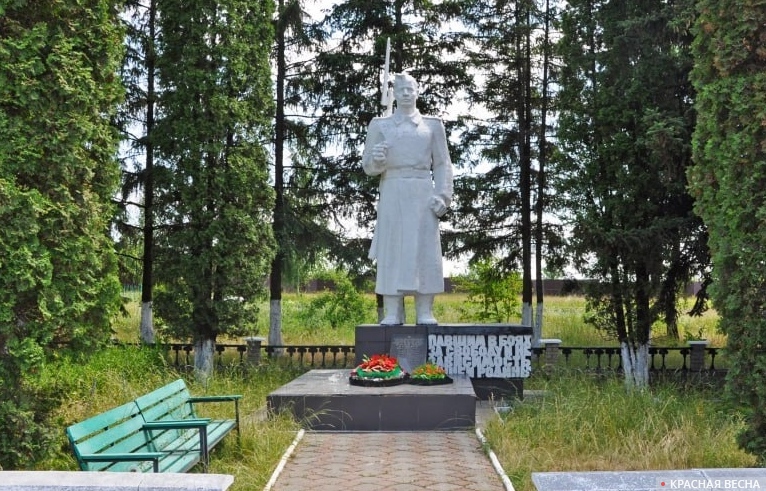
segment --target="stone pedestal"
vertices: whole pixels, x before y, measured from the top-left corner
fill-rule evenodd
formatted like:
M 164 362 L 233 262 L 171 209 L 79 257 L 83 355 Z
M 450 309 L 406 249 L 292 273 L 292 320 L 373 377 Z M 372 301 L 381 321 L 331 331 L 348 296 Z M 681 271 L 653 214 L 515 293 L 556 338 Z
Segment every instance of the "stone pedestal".
M 362 387 L 349 384 L 350 370 L 312 370 L 267 395 L 267 404 L 270 411 L 289 410 L 308 429 L 330 431 L 445 431 L 472 429 L 475 425 L 476 396 L 470 381 L 467 377 L 456 377 L 451 385 L 424 386 L 404 384 L 391 387 Z
M 562 342 L 560 339 L 541 339 L 541 344 L 544 349 L 544 365 L 546 369 L 552 369 L 557 364 L 560 351 L 560 347 Z

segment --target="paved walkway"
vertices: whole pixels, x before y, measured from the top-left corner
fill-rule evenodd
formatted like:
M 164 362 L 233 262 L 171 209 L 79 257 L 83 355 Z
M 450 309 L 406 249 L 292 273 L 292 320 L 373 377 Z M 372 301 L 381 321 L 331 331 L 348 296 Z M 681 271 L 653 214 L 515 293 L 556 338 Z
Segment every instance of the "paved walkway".
M 266 487 L 267 491 L 338 491 L 348 489 L 356 491 L 376 491 L 389 488 L 394 491 L 418 491 L 427 490 L 450 491 L 503 491 L 509 489 L 484 450 L 477 434 L 471 431 L 437 432 L 318 432 L 306 431 L 284 466 Z M 482 417 L 481 410 L 477 410 L 477 424 Z

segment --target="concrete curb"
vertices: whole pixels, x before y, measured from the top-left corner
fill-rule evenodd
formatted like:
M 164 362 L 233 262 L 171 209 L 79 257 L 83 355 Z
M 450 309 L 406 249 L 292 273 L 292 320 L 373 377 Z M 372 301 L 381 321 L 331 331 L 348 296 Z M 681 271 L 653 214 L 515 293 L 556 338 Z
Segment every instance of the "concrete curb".
M 515 491 L 515 488 L 505 472 L 495 454 L 490 447 L 480 428 L 475 428 L 475 434 L 480 442 L 487 450 L 488 456 L 495 470 L 501 479 L 506 490 L 507 491 Z
M 274 471 L 270 479 L 265 486 L 263 491 L 270 491 L 275 484 L 278 478 L 285 466 L 288 460 L 303 437 L 305 433 L 305 429 L 300 429 L 290 446 L 288 447 Z

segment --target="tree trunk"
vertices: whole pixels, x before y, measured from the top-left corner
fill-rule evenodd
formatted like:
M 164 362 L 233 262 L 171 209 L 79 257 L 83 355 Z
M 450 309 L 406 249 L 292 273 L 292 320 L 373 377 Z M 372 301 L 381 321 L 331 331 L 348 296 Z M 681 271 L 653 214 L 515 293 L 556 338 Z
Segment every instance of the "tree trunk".
M 522 305 L 522 313 L 521 324 L 525 326 L 533 326 L 533 311 L 531 302 L 524 301 Z M 536 346 L 534 339 L 533 341 L 533 346 Z
M 284 148 L 286 129 L 286 118 L 284 110 L 285 102 L 285 83 L 286 71 L 285 48 L 285 35 L 286 25 L 284 0 L 279 0 L 278 5 L 278 19 L 276 37 L 276 53 L 277 63 L 276 86 L 275 141 L 274 150 L 274 183 L 275 199 L 272 228 L 274 237 L 277 243 L 277 250 L 271 266 L 270 285 L 269 345 L 282 345 L 282 314 L 281 310 L 282 288 L 282 276 L 285 258 L 286 236 L 285 229 L 284 164 Z
M 146 344 L 155 344 L 155 334 L 153 326 L 153 320 L 152 301 L 144 301 L 141 305 L 140 335 L 142 342 Z
M 281 299 L 270 300 L 270 317 L 269 315 L 270 324 L 268 340 L 269 345 L 274 346 L 281 346 L 283 343 L 281 330 L 282 318 Z
M 543 318 L 544 304 L 541 298 L 536 302 L 536 309 L 533 327 L 533 346 L 538 347 L 541 345 L 542 333 L 543 329 Z
M 196 380 L 204 383 L 212 376 L 214 368 L 215 343 L 215 339 L 205 338 L 195 339 L 194 346 L 194 373 Z
M 142 304 L 140 330 L 140 339 L 147 344 L 154 344 L 155 338 L 152 307 L 153 295 L 153 270 L 154 248 L 153 244 L 154 228 L 154 181 L 153 176 L 154 158 L 154 145 L 152 139 L 155 123 L 155 73 L 156 69 L 154 43 L 156 38 L 156 5 L 153 0 L 149 5 L 149 31 L 146 58 L 147 85 L 145 165 L 144 198 L 143 251 L 142 287 L 141 296 Z
M 531 84 L 529 68 L 530 45 L 529 30 L 529 7 L 518 2 L 516 9 L 517 26 L 516 43 L 516 54 L 518 62 L 517 74 L 520 82 L 520 94 L 517 107 L 520 178 L 521 210 L 522 268 L 522 324 L 526 326 L 534 326 L 532 300 L 533 294 L 531 270 L 532 266 L 531 255 L 532 251 L 531 194 Z M 533 338 L 533 346 L 539 346 L 539 338 Z
M 536 300 L 537 298 L 537 306 L 533 329 L 533 346 L 538 347 L 543 336 L 544 287 L 542 259 L 544 250 L 544 223 L 543 216 L 545 200 L 547 151 L 547 132 L 548 86 L 549 82 L 548 73 L 550 37 L 549 38 L 550 9 L 549 2 L 546 0 L 545 9 L 545 24 L 543 44 L 543 61 L 542 96 L 540 112 L 540 126 L 538 160 L 539 168 L 537 176 L 537 195 L 535 207 L 536 216 L 535 237 Z
M 621 354 L 626 388 L 630 390 L 647 388 L 649 384 L 649 343 L 634 345 L 628 342 L 623 341 L 621 344 Z

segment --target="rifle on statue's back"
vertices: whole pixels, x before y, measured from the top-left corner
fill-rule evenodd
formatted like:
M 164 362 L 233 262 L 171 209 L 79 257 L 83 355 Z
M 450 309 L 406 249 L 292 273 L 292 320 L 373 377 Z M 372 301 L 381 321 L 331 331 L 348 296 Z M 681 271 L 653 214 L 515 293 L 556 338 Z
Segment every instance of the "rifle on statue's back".
M 385 107 L 382 116 L 385 117 L 390 116 L 392 112 L 393 96 L 393 88 L 390 82 L 390 38 L 387 38 L 384 69 L 381 90 L 381 105 Z

